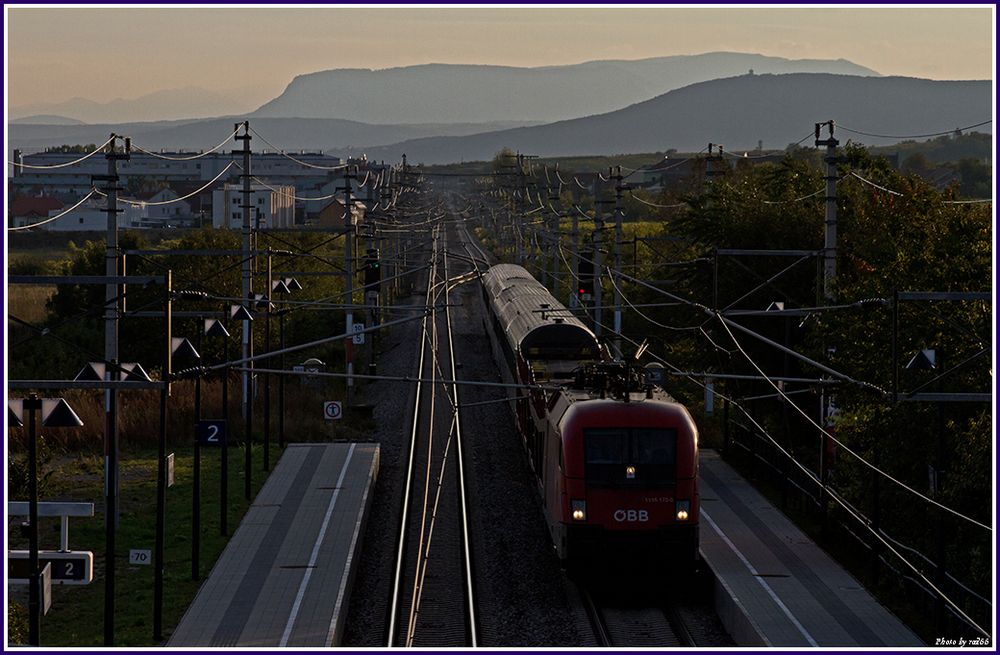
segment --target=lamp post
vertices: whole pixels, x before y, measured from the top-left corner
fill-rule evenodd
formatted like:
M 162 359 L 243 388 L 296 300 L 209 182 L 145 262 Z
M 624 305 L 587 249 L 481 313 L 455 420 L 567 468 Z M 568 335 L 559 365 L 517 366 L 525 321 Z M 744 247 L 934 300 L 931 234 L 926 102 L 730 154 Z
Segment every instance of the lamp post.
M 28 429 L 27 439 L 29 512 L 28 536 L 29 540 L 29 646 L 40 646 L 40 618 L 42 610 L 40 583 L 38 534 L 38 507 L 36 410 L 41 410 L 43 427 L 81 427 L 83 423 L 68 404 L 62 398 L 42 399 L 33 393 L 22 401 L 22 410 L 28 413 L 27 419 Z M 24 425 L 19 416 L 16 424 Z
M 203 331 L 205 335 L 213 338 L 220 337 L 224 342 L 224 362 L 228 361 L 229 345 L 230 334 L 223 323 L 215 319 L 205 319 Z M 222 384 L 221 395 L 222 401 L 221 414 L 224 421 L 228 421 L 228 380 L 227 369 L 220 370 L 219 379 Z M 220 506 L 225 508 L 225 500 L 227 496 L 227 476 L 226 439 L 221 442 L 222 459 L 220 463 L 222 473 L 221 480 L 222 495 Z M 225 513 L 221 525 L 225 526 Z M 225 530 L 223 529 L 222 535 L 225 536 Z M 195 442 L 200 444 L 200 438 Z
M 269 471 L 270 425 L 271 421 L 270 410 L 270 375 L 265 372 L 261 374 L 264 376 L 263 439 L 263 471 Z M 270 353 L 270 322 L 272 305 L 268 295 L 256 295 L 256 309 L 265 311 L 265 344 L 264 348 L 265 354 Z
M 251 501 L 252 455 L 252 401 L 253 375 L 244 374 L 244 381 L 245 387 L 244 391 L 246 400 L 244 424 L 245 431 L 244 440 L 244 494 L 247 501 Z M 243 305 L 231 305 L 230 318 L 243 322 L 246 339 L 250 336 L 250 325 L 254 319 L 250 311 Z M 249 298 L 248 303 L 253 302 L 254 298 Z M 244 362 L 244 366 L 248 366 L 249 362 Z
M 285 389 L 285 374 L 279 377 L 279 417 L 278 429 L 279 447 L 284 449 Z M 284 307 L 279 313 L 279 333 L 280 349 L 282 353 L 280 357 L 280 366 L 283 371 L 286 366 L 285 356 L 284 352 L 285 346 L 285 317 L 290 311 L 288 307 Z M 288 278 L 283 281 L 286 295 L 296 291 L 302 290 L 302 285 L 294 278 Z
M 200 467 L 200 439 L 196 433 L 193 446 L 193 479 L 192 502 L 192 552 L 191 557 L 192 569 L 191 580 L 196 581 L 200 578 L 200 506 L 201 502 L 200 491 L 201 474 Z M 195 415 L 196 421 L 200 421 L 202 417 L 201 396 L 201 379 L 203 370 L 201 366 L 201 357 L 199 353 L 198 360 L 199 369 L 195 379 Z M 206 329 L 198 330 L 196 352 L 200 353 L 202 349 L 202 336 Z M 200 322 L 205 322 L 203 318 L 199 317 Z
M 222 383 L 221 395 L 222 417 L 228 428 L 229 422 L 229 354 L 230 334 L 224 324 L 215 320 L 212 325 L 207 327 L 207 335 L 215 337 L 222 337 L 224 342 L 223 361 L 226 365 L 220 372 L 220 379 Z M 228 439 L 221 444 L 220 465 L 220 536 L 228 536 Z M 235 313 L 235 308 L 240 306 L 232 306 L 230 310 L 231 316 Z

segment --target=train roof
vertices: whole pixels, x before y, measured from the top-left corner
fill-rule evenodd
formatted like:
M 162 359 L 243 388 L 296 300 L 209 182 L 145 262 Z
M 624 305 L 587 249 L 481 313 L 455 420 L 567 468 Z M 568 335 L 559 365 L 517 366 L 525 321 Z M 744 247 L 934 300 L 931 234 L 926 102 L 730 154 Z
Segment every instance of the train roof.
M 610 413 L 622 416 L 622 412 L 631 412 L 633 416 L 668 418 L 688 422 L 693 426 L 693 420 L 685 407 L 665 392 L 658 389 L 654 390 L 653 398 L 646 398 L 644 393 L 630 393 L 630 403 L 625 403 L 619 398 L 600 398 L 591 392 L 565 388 L 549 401 L 549 416 L 554 424 L 561 426 L 572 416 L 592 418 L 596 415 Z
M 595 335 L 523 267 L 509 264 L 500 264 L 492 267 L 483 274 L 483 283 L 489 300 L 505 334 L 514 349 L 529 357 L 533 354 L 540 355 L 555 348 L 591 353 L 593 358 L 598 358 L 599 348 Z

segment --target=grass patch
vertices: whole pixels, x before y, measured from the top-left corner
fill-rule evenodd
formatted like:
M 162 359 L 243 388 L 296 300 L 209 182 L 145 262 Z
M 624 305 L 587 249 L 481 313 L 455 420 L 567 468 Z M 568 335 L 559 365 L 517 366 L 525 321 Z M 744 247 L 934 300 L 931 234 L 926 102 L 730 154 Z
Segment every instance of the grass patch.
M 73 550 L 94 551 L 94 580 L 87 586 L 53 586 L 53 607 L 41 623 L 42 646 L 103 647 L 105 556 L 105 529 L 103 515 L 103 457 L 98 446 L 102 441 L 103 416 L 97 394 L 70 390 L 63 394 L 90 427 L 87 439 L 78 434 L 85 429 L 46 430 L 40 445 L 40 499 L 94 502 L 95 517 L 70 520 L 69 544 Z M 155 536 L 156 480 L 156 439 L 158 432 L 158 394 L 132 392 L 121 413 L 120 517 L 115 556 L 116 586 L 115 645 L 138 647 L 157 645 L 153 640 L 153 566 L 129 565 L 129 549 L 153 549 Z M 193 486 L 193 450 L 188 436 L 194 425 L 192 382 L 175 384 L 175 393 L 171 398 L 167 453 L 175 452 L 175 485 L 167 490 L 164 571 L 163 636 L 168 639 L 202 583 L 191 579 L 191 533 Z M 365 440 L 375 425 L 368 411 L 349 409 L 345 420 L 333 426 L 322 419 L 322 399 L 342 398 L 342 386 L 331 384 L 315 388 L 290 382 L 287 394 L 285 431 L 287 442 L 326 442 L 334 439 Z M 201 459 L 201 578 L 206 577 L 229 539 L 220 534 L 220 450 L 203 448 Z M 232 428 L 229 447 L 228 525 L 231 536 L 249 506 L 244 497 L 244 451 L 239 444 L 242 427 L 238 390 L 233 388 L 230 395 Z M 27 586 L 13 587 L 8 609 L 10 644 L 26 639 Z M 262 418 L 257 411 L 251 480 L 255 497 L 268 475 L 263 469 Z M 24 460 L 24 429 L 8 430 L 8 472 L 15 481 L 13 464 Z M 59 548 L 59 518 L 40 519 L 40 549 Z M 203 387 L 203 417 L 219 417 L 221 388 L 208 382 Z M 270 459 L 272 470 L 280 457 L 277 432 L 276 385 L 273 390 Z M 27 539 L 11 529 L 23 520 L 19 517 L 8 524 L 8 549 L 27 549 Z M 23 485 L 11 492 L 23 498 Z
M 52 610 L 41 620 L 41 645 L 50 646 L 96 647 L 103 646 L 105 557 L 102 459 L 95 455 L 68 455 L 55 460 L 58 477 L 50 482 L 48 499 L 95 502 L 95 517 L 70 520 L 69 542 L 72 549 L 94 551 L 94 580 L 87 586 L 53 586 Z M 116 587 L 115 646 L 153 646 L 153 566 L 129 565 L 129 549 L 153 549 L 155 537 L 156 477 L 156 451 L 143 450 L 121 453 L 120 519 L 115 554 Z M 175 485 L 167 490 L 165 538 L 163 616 L 164 637 L 168 639 L 202 583 L 191 579 L 191 532 L 193 485 L 193 448 L 175 449 Z M 220 451 L 204 449 L 201 458 L 201 577 L 205 578 L 229 539 L 220 534 Z M 249 505 L 244 498 L 244 449 L 233 445 L 229 449 L 228 521 L 230 534 L 236 530 Z M 41 519 L 39 524 L 41 549 L 59 548 L 59 519 Z M 25 613 L 27 586 L 16 587 L 7 611 L 12 625 L 21 623 Z M 262 446 L 253 448 L 252 482 L 255 496 L 268 475 L 262 469 Z M 27 548 L 27 540 L 9 529 L 9 549 Z M 282 453 L 272 445 L 270 460 L 273 467 Z M 11 631 L 11 646 L 18 635 Z
M 10 317 L 14 317 L 37 326 L 43 325 L 48 318 L 48 312 L 46 304 L 57 288 L 53 285 L 13 285 L 7 287 L 8 314 L 7 327 L 11 341 L 21 341 L 36 332 Z

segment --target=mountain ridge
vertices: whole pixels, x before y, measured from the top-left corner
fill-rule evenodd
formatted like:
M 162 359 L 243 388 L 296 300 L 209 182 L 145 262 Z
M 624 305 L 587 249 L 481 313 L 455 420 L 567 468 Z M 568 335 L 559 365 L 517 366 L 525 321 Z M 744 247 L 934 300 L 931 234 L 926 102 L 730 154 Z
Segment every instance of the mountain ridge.
M 732 145 L 731 151 L 753 150 L 760 141 L 767 148 L 781 148 L 811 134 L 814 123 L 833 119 L 846 130 L 863 128 L 872 134 L 902 135 L 898 138 L 863 137 L 850 131 L 847 137 L 873 146 L 902 141 L 906 135 L 929 133 L 978 123 L 992 116 L 992 89 L 990 81 L 942 81 L 903 77 L 865 77 L 807 73 L 780 75 L 746 75 L 697 83 L 612 112 L 535 126 L 467 136 L 418 139 L 367 150 L 370 157 L 396 161 L 404 151 L 410 161 L 430 164 L 489 159 L 504 146 L 541 156 L 570 156 L 640 152 L 672 148 L 683 151 L 700 151 L 708 142 Z M 788 127 L 801 124 L 801 130 Z
M 744 73 L 751 69 L 761 72 L 837 72 L 878 76 L 876 72 L 845 60 L 790 59 L 743 53 L 720 52 L 629 60 L 593 60 L 577 64 L 531 67 L 435 63 L 380 69 L 332 69 L 296 75 L 281 94 L 251 113 L 254 117 L 274 117 L 343 118 L 374 123 L 400 124 L 439 121 L 472 122 L 511 120 L 550 122 L 615 110 L 692 83 Z M 352 92 L 342 92 L 348 85 Z

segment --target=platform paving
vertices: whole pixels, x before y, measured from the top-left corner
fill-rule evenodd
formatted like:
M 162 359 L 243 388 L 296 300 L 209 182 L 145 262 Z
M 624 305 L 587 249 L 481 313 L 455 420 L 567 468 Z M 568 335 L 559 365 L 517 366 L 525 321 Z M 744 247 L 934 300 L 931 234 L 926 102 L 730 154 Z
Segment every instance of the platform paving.
M 168 642 L 170 647 L 326 647 L 338 645 L 351 589 L 353 570 L 379 464 L 379 445 L 371 443 L 328 443 L 324 444 L 289 444 Z
M 915 647 L 924 645 L 921 640 L 877 600 L 851 575 L 821 549 L 720 457 L 717 452 L 702 450 L 700 465 L 700 490 L 701 508 L 700 539 L 702 556 L 715 576 L 716 609 L 726 628 L 740 646 L 786 647 Z

